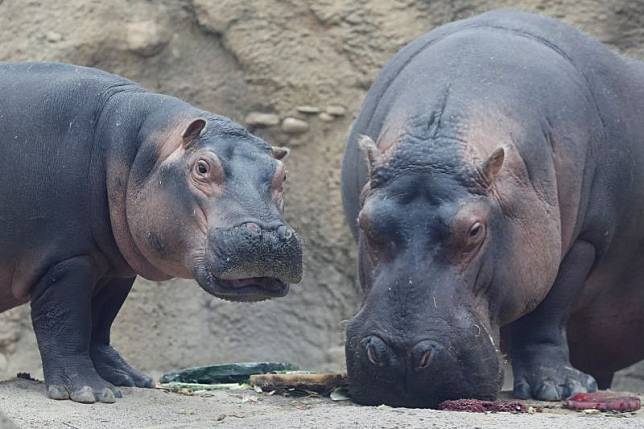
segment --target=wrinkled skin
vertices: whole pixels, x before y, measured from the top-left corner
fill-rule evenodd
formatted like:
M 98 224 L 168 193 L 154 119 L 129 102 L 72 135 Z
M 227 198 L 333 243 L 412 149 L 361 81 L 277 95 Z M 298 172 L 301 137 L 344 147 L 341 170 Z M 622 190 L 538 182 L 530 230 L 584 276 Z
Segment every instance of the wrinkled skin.
M 501 385 L 504 354 L 511 359 L 516 397 L 554 400 L 610 386 L 613 372 L 644 358 L 644 297 L 641 242 L 644 228 L 636 221 L 644 207 L 644 125 L 635 112 L 644 111 L 644 65 L 617 56 L 599 43 L 555 20 L 519 12 L 493 12 L 440 27 L 403 48 L 384 68 L 370 90 L 352 130 L 343 162 L 342 184 L 345 213 L 359 247 L 359 277 L 365 296 L 360 310 L 347 326 L 346 356 L 352 397 L 359 403 L 431 408 L 444 400 L 465 398 L 494 399 Z
M 283 187 L 286 176 L 283 160 L 289 152 L 285 148 L 272 147 L 231 120 L 195 108 L 175 98 L 147 92 L 132 82 L 94 69 L 51 63 L 0 64 L 0 220 L 0 312 L 30 300 L 34 327 L 42 359 L 48 394 L 53 399 L 70 399 L 79 403 L 112 402 L 121 394 L 114 386 L 152 387 L 153 380 L 130 366 L 110 344 L 110 328 L 137 275 L 159 281 L 175 277 L 194 278 L 205 291 L 226 300 L 255 301 L 286 295 L 289 285 L 301 281 L 301 248 L 296 234 L 283 220 Z

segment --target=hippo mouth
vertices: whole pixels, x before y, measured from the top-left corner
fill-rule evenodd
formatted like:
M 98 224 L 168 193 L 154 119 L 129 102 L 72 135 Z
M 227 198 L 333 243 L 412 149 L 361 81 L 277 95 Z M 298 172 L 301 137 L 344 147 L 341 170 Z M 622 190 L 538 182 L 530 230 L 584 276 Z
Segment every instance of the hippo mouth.
M 211 273 L 208 273 L 206 282 L 199 282 L 200 286 L 209 293 L 219 298 L 230 301 L 245 302 L 261 301 L 273 298 L 285 296 L 289 290 L 289 285 L 280 279 L 271 277 L 257 277 L 230 279 L 223 279 L 215 276 Z

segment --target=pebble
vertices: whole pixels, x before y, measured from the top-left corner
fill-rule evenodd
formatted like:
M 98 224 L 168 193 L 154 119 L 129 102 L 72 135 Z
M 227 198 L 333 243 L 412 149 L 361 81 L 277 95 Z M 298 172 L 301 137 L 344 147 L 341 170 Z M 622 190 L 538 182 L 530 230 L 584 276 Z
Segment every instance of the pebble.
M 261 126 L 268 127 L 278 125 L 280 120 L 278 115 L 270 113 L 254 112 L 250 112 L 245 119 L 245 123 L 250 126 Z
M 129 50 L 144 57 L 149 57 L 158 54 L 165 46 L 169 40 L 156 22 L 152 21 L 141 21 L 127 24 L 126 31 L 126 43 Z
M 61 34 L 56 32 L 50 31 L 51 32 L 47 32 L 45 36 L 46 36 L 47 41 L 51 43 L 56 43 L 61 41 L 62 40 L 62 36 Z
M 335 117 L 325 112 L 323 112 L 319 114 L 319 119 L 322 121 L 327 122 L 331 122 L 335 120 Z
M 319 107 L 307 105 L 303 105 L 305 106 L 300 106 L 296 107 L 296 110 L 301 113 L 306 114 L 316 114 L 320 112 L 321 110 Z
M 298 134 L 306 132 L 309 130 L 309 125 L 306 121 L 296 118 L 290 117 L 286 117 L 282 122 L 281 128 L 284 133 L 291 134 Z
M 326 109 L 326 113 L 333 116 L 344 116 L 346 113 L 346 109 L 344 106 L 340 105 L 328 105 Z

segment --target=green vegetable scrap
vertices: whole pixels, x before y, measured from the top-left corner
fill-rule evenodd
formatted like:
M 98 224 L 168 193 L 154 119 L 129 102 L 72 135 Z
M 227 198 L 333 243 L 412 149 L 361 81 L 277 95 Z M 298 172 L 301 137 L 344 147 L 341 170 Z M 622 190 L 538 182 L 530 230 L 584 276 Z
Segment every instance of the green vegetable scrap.
M 230 363 L 190 368 L 175 372 L 166 373 L 161 377 L 160 382 L 164 384 L 173 382 L 184 383 L 209 384 L 244 383 L 248 383 L 251 375 L 270 373 L 281 373 L 298 370 L 297 367 L 289 363 L 263 362 L 247 362 L 243 363 Z
M 230 383 L 210 384 L 184 383 L 178 382 L 171 382 L 158 385 L 160 389 L 172 392 L 190 395 L 200 393 L 222 390 L 245 390 L 251 387 L 247 384 Z

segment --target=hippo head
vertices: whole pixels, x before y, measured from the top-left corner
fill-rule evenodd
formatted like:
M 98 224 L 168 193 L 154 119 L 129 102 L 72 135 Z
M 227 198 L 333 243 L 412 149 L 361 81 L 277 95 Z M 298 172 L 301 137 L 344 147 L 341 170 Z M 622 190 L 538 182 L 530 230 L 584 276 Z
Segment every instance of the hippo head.
M 194 278 L 203 289 L 220 298 L 238 301 L 253 301 L 282 296 L 288 292 L 288 284 L 300 282 L 302 274 L 302 252 L 299 238 L 283 218 L 283 189 L 286 178 L 286 170 L 282 162 L 289 153 L 285 148 L 273 147 L 227 118 L 210 115 L 206 118 L 189 118 L 161 132 L 150 132 L 139 150 L 131 170 L 127 194 L 127 225 L 137 252 L 145 261 L 146 267 L 155 274 L 146 277 L 173 277 Z
M 506 169 L 508 147 L 499 145 L 468 164 L 455 155 L 459 150 L 442 142 L 412 141 L 399 144 L 399 148 L 382 151 L 369 137 L 363 137 L 360 144 L 369 161 L 369 180 L 361 193 L 361 208 L 357 219 L 360 253 L 359 272 L 365 295 L 361 309 L 347 326 L 346 356 L 352 398 L 359 403 L 414 407 L 434 407 L 443 400 L 465 398 L 494 399 L 503 381 L 503 361 L 499 348 L 500 326 L 528 311 L 547 291 L 529 291 L 535 302 L 528 301 L 518 285 L 523 281 L 532 286 L 533 274 L 528 266 L 532 261 L 537 271 L 541 265 L 537 254 L 523 254 L 523 242 L 542 224 L 538 221 L 522 230 L 521 219 L 511 219 L 513 206 L 500 200 L 495 183 Z

